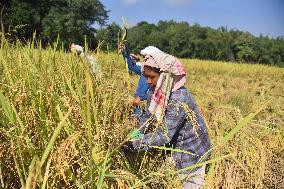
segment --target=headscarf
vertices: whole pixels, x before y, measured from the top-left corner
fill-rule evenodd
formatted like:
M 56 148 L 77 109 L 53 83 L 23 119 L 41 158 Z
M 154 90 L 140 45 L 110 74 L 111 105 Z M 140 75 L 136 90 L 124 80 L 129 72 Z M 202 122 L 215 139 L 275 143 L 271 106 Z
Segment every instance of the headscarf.
M 84 54 L 83 51 L 84 51 L 82 46 L 72 43 L 70 47 L 71 52 L 75 52 L 79 55 L 83 55 Z
M 185 75 L 186 75 L 185 70 L 182 64 L 178 59 L 171 55 L 167 54 L 163 52 L 157 48 L 152 46 L 149 46 L 142 50 L 141 49 L 141 54 L 145 56 L 142 66 L 142 71 L 144 70 L 144 66 L 149 66 L 155 68 L 159 68 L 161 72 L 160 76 L 151 99 L 151 102 L 149 108 L 150 113 L 156 116 L 158 121 L 162 121 L 165 113 L 165 109 L 168 103 L 171 92 L 175 91 L 185 85 L 186 80 Z
M 85 60 L 90 64 L 92 69 L 92 73 L 93 73 L 96 79 L 100 79 L 102 76 L 101 66 L 99 64 L 96 59 L 96 58 L 91 55 L 86 55 L 84 54 L 84 50 L 82 46 L 72 43 L 70 47 L 71 52 L 75 52 L 76 53 L 84 60 Z

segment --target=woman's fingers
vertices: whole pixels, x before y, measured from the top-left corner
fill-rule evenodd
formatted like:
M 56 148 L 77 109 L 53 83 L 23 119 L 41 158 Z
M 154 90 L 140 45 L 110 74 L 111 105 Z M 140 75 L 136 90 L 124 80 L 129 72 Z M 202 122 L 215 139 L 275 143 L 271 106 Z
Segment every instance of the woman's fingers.
M 124 52 L 125 50 L 125 44 L 124 43 L 120 43 L 120 46 L 119 47 L 121 52 Z
M 141 100 L 140 101 L 140 97 L 137 96 L 134 100 L 133 103 L 134 107 L 135 106 L 139 105 Z

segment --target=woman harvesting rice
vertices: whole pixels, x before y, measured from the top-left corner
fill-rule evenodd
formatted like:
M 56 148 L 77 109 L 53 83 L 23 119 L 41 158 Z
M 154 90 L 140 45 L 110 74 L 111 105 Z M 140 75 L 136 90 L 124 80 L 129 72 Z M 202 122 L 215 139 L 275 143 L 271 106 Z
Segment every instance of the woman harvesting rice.
M 176 58 L 161 51 L 153 46 L 149 46 L 141 51 L 141 53 L 145 58 L 142 64 L 142 71 L 147 80 L 148 84 L 151 86 L 148 102 L 148 111 L 139 118 L 138 129 L 144 134 L 140 138 L 129 141 L 126 145 L 131 148 L 142 151 L 147 150 L 153 146 L 168 146 L 190 153 L 174 152 L 172 154 L 176 168 L 181 171 L 181 179 L 184 179 L 188 174 L 193 172 L 196 175 L 205 174 L 205 166 L 192 170 L 185 169 L 207 158 L 209 153 L 207 153 L 210 149 L 211 145 L 206 126 L 192 95 L 184 86 L 186 81 L 185 75 L 186 75 L 183 65 Z M 185 179 L 184 188 L 188 189 L 203 188 L 203 178 L 199 176 L 193 178 Z M 152 128 L 155 121 L 156 121 L 160 127 Z M 151 124 L 146 125 L 150 120 L 156 120 L 149 123 Z M 150 127 L 152 131 L 149 133 Z

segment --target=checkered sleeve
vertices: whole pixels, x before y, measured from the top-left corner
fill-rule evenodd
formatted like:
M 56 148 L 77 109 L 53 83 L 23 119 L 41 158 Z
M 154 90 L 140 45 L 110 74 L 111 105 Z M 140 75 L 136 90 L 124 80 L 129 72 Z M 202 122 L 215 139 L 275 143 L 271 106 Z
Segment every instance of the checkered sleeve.
M 176 103 L 170 103 L 167 108 L 165 119 L 164 126 L 156 127 L 152 128 L 152 132 L 148 133 L 147 132 L 144 136 L 142 140 L 141 138 L 140 145 L 137 141 L 136 146 L 138 148 L 138 144 L 142 150 L 146 150 L 150 146 L 163 146 L 166 144 L 170 143 L 170 142 L 177 131 L 179 127 L 183 122 L 185 118 L 186 117 L 185 112 L 182 107 L 178 107 Z

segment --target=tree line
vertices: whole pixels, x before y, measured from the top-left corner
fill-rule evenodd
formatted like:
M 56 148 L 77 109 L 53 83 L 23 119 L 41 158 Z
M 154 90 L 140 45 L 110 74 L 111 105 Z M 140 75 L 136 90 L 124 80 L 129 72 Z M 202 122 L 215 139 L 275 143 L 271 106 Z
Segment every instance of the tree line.
M 109 12 L 99 0 L 39 0 L 35 1 L 31 0 L 0 0 L 1 10 L 1 22 L 6 36 L 12 44 L 19 40 L 24 42 L 32 38 L 34 31 L 44 46 L 57 40 L 58 34 L 63 45 L 67 48 L 72 41 L 83 45 L 87 39 L 88 46 L 94 49 L 100 41 L 104 41 L 102 48 L 109 51 L 117 51 L 119 35 L 121 29 L 118 23 L 106 24 Z M 225 26 L 215 29 L 208 27 L 203 27 L 196 23 L 191 25 L 186 22 L 178 22 L 171 20 L 167 21 L 160 21 L 156 24 L 152 24 L 145 21 L 140 22 L 135 26 L 128 29 L 127 44 L 131 51 L 136 52 L 149 45 L 156 46 L 165 52 L 181 58 L 192 58 L 212 60 L 266 64 L 280 66 L 284 67 L 284 40 L 283 36 L 273 38 L 261 35 L 255 36 L 247 32 L 240 31 L 235 29 L 228 30 Z M 104 26 L 99 29 L 95 29 L 93 25 Z
M 127 45 L 132 51 L 137 52 L 147 46 L 150 45 L 156 46 L 165 52 L 169 53 L 181 58 L 191 58 L 213 60 L 264 64 L 275 65 L 284 67 L 284 38 L 282 37 L 273 38 L 261 35 L 257 37 L 247 32 L 240 31 L 235 29 L 229 30 L 225 27 L 222 27 L 215 29 L 208 27 L 203 27 L 196 23 L 190 26 L 187 22 L 176 22 L 171 20 L 169 21 L 160 21 L 156 24 L 151 24 L 144 21 L 129 29 L 127 40 Z M 103 40 L 109 45 L 104 45 L 104 49 L 113 50 L 117 49 L 117 34 L 121 28 L 115 23 L 113 23 L 98 31 L 96 35 L 98 39 Z

